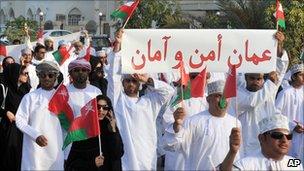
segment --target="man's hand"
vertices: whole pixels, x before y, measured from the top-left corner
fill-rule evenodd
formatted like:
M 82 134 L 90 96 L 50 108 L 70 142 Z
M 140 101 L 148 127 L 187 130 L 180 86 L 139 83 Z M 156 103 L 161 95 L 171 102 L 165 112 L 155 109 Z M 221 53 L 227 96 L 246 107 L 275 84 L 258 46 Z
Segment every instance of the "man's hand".
M 136 74 L 132 74 L 131 76 L 138 81 L 143 83 L 147 83 L 149 78 L 150 77 L 146 74 L 140 74 L 134 73 Z
M 275 39 L 277 39 L 279 44 L 281 43 L 282 44 L 283 43 L 285 39 L 285 35 L 280 31 L 279 31 L 275 33 Z
M 275 39 L 279 40 L 278 41 L 277 52 L 277 56 L 281 58 L 283 54 L 283 43 L 285 39 L 285 37 L 283 33 L 279 31 L 274 35 Z
M 298 124 L 297 125 L 293 130 L 300 134 L 302 133 L 303 135 L 304 131 L 304 127 L 302 125 Z
M 173 130 L 174 128 L 175 133 L 178 133 L 184 121 L 186 114 L 184 108 L 180 107 L 178 108 L 177 108 L 173 114 L 174 118 L 175 121 L 173 125 Z
M 276 71 L 273 71 L 268 74 L 268 79 L 272 81 L 273 83 L 277 85 L 279 81 L 278 75 Z
M 25 36 L 29 37 L 29 29 L 27 25 L 25 25 L 23 31 L 24 29 L 25 35 Z
M 233 128 L 231 131 L 230 137 L 228 138 L 230 138 L 229 143 L 230 141 L 230 152 L 235 153 L 235 155 L 238 151 L 241 145 L 241 133 L 240 128 Z
M 7 111 L 6 115 L 9 120 L 11 123 L 15 121 L 15 116 L 12 112 L 8 111 Z
M 36 142 L 39 146 L 43 147 L 47 145 L 47 139 L 42 135 L 41 135 L 37 137 Z
M 122 38 L 123 32 L 124 34 L 124 29 L 119 29 L 115 34 L 115 39 L 113 51 L 115 52 L 119 52 L 121 48 Z
M 104 157 L 102 156 L 97 156 L 95 159 L 95 163 L 97 167 L 98 167 L 102 166 L 104 161 Z

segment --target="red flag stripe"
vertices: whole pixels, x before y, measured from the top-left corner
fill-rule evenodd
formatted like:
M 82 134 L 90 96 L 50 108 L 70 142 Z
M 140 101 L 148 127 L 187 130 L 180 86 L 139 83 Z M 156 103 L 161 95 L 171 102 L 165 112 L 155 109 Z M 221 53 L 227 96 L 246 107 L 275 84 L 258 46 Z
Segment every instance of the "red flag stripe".
M 191 82 L 191 97 L 195 97 L 195 98 L 199 97 L 203 97 L 205 92 L 206 82 L 206 77 L 207 75 L 206 68 L 202 70 Z
M 2 44 L 0 44 L 0 55 L 5 56 L 6 58 L 7 55 L 6 46 Z
M 234 65 L 230 68 L 226 81 L 224 91 L 224 96 L 225 98 L 236 97 L 237 92 L 236 88 L 237 90 L 236 75 L 236 65 Z

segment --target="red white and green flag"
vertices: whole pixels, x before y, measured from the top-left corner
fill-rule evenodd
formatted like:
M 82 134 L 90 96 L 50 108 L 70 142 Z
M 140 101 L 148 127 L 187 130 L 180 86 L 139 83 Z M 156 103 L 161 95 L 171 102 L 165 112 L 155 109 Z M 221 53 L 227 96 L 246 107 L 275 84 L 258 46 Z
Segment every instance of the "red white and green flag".
M 73 113 L 73 112 L 68 102 L 69 98 L 69 95 L 66 87 L 62 84 L 60 84 L 60 85 L 56 90 L 51 99 L 49 102 L 48 107 L 49 111 L 53 112 L 59 118 L 61 126 L 62 126 L 67 132 L 74 118 Z
M 81 52 L 79 59 L 84 59 L 89 62 L 91 57 L 91 46 L 88 46 L 84 51 L 84 48 Z
M 221 98 L 219 103 L 221 108 L 225 108 L 227 106 L 226 99 L 237 96 L 237 84 L 236 77 L 237 79 L 236 70 L 236 65 L 232 65 L 228 72 L 228 75 L 226 79 L 223 95 L 223 97 Z
M 98 117 L 97 102 L 96 98 L 94 98 L 88 102 L 85 106 L 81 108 L 81 115 L 73 120 L 73 121 L 68 131 L 68 133 L 64 141 L 63 148 L 64 149 L 71 143 L 75 141 L 79 141 L 98 136 L 100 133 L 99 121 Z
M 6 46 L 0 43 L 0 55 L 6 57 L 7 55 Z
M 62 46 L 56 51 L 52 53 L 55 59 L 60 66 L 70 57 L 70 53 L 72 48 L 72 46 L 68 46 L 64 45 Z
M 277 0 L 276 3 L 276 17 L 277 25 L 284 29 L 286 29 L 285 20 L 284 13 L 282 5 L 279 0 Z
M 192 81 L 188 80 L 188 82 L 187 86 L 183 89 L 183 93 L 182 92 L 181 94 L 181 89 L 178 89 L 177 95 L 175 96 L 171 102 L 171 105 L 169 106 L 173 107 L 180 103 L 183 100 L 181 99 L 186 100 L 192 98 L 203 97 L 205 92 L 206 82 L 206 77 L 207 75 L 206 68 L 200 72 Z M 182 93 L 183 94 L 183 98 L 182 95 Z
M 119 18 L 123 20 L 125 20 L 130 17 L 137 7 L 139 3 L 139 0 L 135 0 L 137 1 L 129 1 L 121 6 L 113 12 L 112 11 L 111 17 L 114 18 Z

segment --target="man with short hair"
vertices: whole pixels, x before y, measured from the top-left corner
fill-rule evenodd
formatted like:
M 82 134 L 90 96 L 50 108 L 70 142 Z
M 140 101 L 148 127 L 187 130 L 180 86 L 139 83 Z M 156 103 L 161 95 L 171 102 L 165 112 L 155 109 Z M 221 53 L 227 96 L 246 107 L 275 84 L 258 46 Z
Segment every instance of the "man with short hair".
M 100 62 L 101 63 L 103 67 L 107 65 L 108 65 L 107 56 L 106 51 L 104 50 L 100 50 L 102 51 L 97 51 L 96 53 L 96 57 L 99 58 Z
M 48 110 L 48 104 L 54 92 L 54 85 L 59 73 L 59 69 L 55 62 L 45 61 L 36 66 L 36 70 L 41 86 L 42 87 L 24 96 L 20 104 L 16 114 L 16 126 L 24 133 L 23 142 L 22 157 L 21 170 L 63 170 L 64 158 L 62 149 L 63 142 L 62 131 L 58 117 Z
M 174 89 L 164 82 L 151 78 L 144 74 L 121 75 L 121 57 L 119 53 L 123 31 L 119 30 L 116 34 L 115 41 L 114 53 L 110 53 L 109 58 L 108 85 L 107 94 L 112 101 L 115 115 L 116 113 L 117 125 L 120 131 L 124 146 L 124 154 L 122 158 L 122 166 L 123 170 L 156 170 L 157 152 L 156 150 L 157 146 L 156 119 L 162 105 L 166 103 L 170 99 L 174 92 Z M 148 88 L 146 94 L 140 97 L 139 96 L 139 88 L 141 83 L 146 84 Z
M 304 121 L 304 64 L 294 64 L 290 69 L 291 76 L 291 80 L 289 83 L 288 87 L 284 88 L 278 95 L 276 102 L 276 109 L 288 118 L 290 123 L 290 127 L 293 132 L 294 136 L 292 142 L 292 146 L 289 152 L 289 155 L 300 159 L 304 162 L 304 129 L 303 125 Z
M 293 158 L 287 155 L 292 137 L 292 134 L 289 129 L 289 125 L 287 117 L 280 114 L 276 114 L 269 117 L 262 119 L 259 123 L 259 132 L 258 139 L 260 143 L 261 150 L 254 153 L 233 163 L 235 156 L 240 148 L 241 140 L 241 135 L 239 131 L 233 131 L 230 140 L 230 149 L 225 159 L 220 166 L 219 165 L 220 170 L 232 170 L 233 167 L 236 170 L 293 170 L 301 170 L 303 169 L 301 164 L 297 165 L 290 165 L 290 161 L 294 162 Z
M 178 151 L 184 155 L 184 168 L 177 168 L 180 170 L 212 170 L 223 161 L 225 156 L 229 150 L 229 138 L 231 130 L 237 126 L 241 126 L 240 121 L 236 118 L 228 114 L 227 113 L 227 106 L 221 108 L 219 104 L 223 95 L 224 85 L 224 81 L 219 80 L 208 84 L 208 92 L 207 101 L 209 105 L 209 109 L 201 112 L 186 119 L 185 120 L 186 112 L 183 108 L 179 108 L 173 113 L 175 121 L 170 127 L 168 127 L 164 136 L 165 146 L 165 150 Z
M 20 64 L 25 66 L 29 66 L 27 65 L 31 64 L 32 58 L 32 53 L 31 49 L 27 48 L 25 48 L 21 50 Z

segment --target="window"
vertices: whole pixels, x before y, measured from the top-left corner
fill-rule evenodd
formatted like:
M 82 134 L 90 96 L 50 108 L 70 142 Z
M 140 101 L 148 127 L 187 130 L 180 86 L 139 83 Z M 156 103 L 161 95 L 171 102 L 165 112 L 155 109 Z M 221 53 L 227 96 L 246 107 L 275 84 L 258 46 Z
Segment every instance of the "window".
M 65 21 L 65 15 L 61 14 L 56 14 L 56 21 Z
M 65 31 L 61 31 L 61 34 L 62 36 L 67 35 L 72 33 Z
M 71 25 L 78 25 L 80 20 L 81 20 L 81 15 L 69 15 L 68 18 L 68 24 Z
M 55 31 L 51 33 L 50 36 L 53 37 L 57 37 L 61 36 L 61 32 L 59 31 Z
M 78 8 L 74 8 L 69 12 L 68 17 L 68 25 L 79 25 L 79 21 L 81 20 L 81 12 Z

